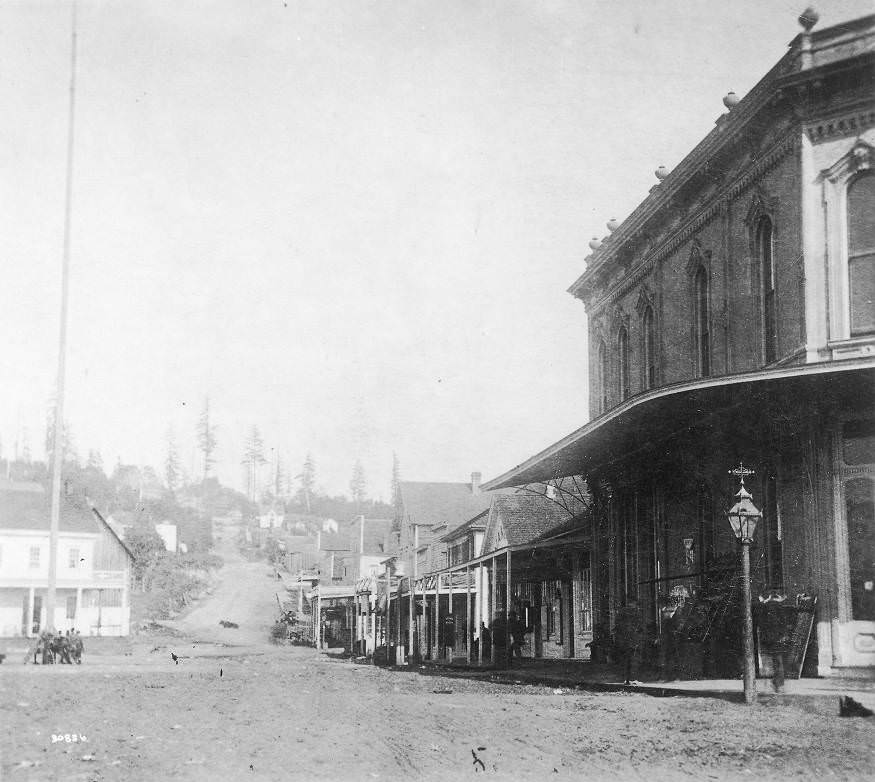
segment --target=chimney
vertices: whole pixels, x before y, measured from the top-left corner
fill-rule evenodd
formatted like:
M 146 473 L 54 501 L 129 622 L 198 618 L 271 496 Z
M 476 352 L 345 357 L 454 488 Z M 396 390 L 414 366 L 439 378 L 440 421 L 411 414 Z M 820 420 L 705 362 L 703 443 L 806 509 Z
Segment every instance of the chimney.
M 480 484 L 482 476 L 481 472 L 471 472 L 471 491 L 474 496 L 480 493 Z

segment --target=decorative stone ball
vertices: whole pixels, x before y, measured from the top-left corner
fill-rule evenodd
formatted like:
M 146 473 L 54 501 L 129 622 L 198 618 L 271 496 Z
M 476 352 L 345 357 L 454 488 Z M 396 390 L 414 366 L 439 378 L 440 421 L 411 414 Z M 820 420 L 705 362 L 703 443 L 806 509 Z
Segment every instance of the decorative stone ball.
M 730 91 L 723 99 L 723 103 L 725 107 L 731 111 L 740 101 L 740 99 L 734 91 Z
M 596 237 L 593 237 L 588 244 L 590 248 L 594 251 L 598 250 L 601 245 L 601 240 Z
M 620 224 L 616 218 L 611 218 L 606 225 L 609 231 L 611 232 L 615 231 Z
M 660 165 L 654 172 L 658 180 L 662 181 L 669 175 L 669 171 L 666 166 Z
M 814 27 L 819 20 L 819 15 L 814 8 L 809 6 L 801 13 L 798 19 L 801 26 L 808 32 Z

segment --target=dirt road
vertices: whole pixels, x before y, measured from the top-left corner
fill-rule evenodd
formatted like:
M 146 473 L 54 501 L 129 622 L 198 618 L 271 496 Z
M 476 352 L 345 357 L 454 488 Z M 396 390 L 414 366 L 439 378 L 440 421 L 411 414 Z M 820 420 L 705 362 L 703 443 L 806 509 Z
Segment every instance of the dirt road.
M 263 561 L 251 562 L 244 559 L 232 542 L 233 537 L 224 540 L 216 552 L 223 558 L 224 566 L 217 572 L 212 594 L 175 621 L 165 624 L 196 640 L 210 641 L 237 646 L 264 646 L 268 641 L 270 627 L 278 613 L 276 593 L 282 590 L 282 584 L 273 577 L 274 570 Z M 238 628 L 226 628 L 219 623 L 224 620 L 238 624 Z
M 872 779 L 875 766 L 875 719 L 840 719 L 834 706 L 771 700 L 752 707 L 712 699 L 654 698 L 639 694 L 593 694 L 525 685 L 516 686 L 427 675 L 417 670 L 401 673 L 329 658 L 311 649 L 270 646 L 265 637 L 273 612 L 260 613 L 272 601 L 274 588 L 265 565 L 231 559 L 213 596 L 177 624 L 191 636 L 138 638 L 123 657 L 88 655 L 83 666 L 0 666 L 0 780 L 24 780 L 362 780 L 454 780 L 489 777 L 499 780 L 599 780 Z M 240 630 L 226 630 L 218 625 L 220 617 L 240 623 Z

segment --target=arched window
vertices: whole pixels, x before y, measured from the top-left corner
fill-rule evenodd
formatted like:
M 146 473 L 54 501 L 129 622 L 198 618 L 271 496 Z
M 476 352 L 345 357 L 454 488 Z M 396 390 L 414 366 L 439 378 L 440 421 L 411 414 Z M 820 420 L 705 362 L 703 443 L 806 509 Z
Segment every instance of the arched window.
M 630 395 L 629 349 L 628 340 L 628 333 L 625 327 L 621 327 L 617 337 L 618 355 L 618 369 L 619 393 L 621 401 L 627 399 Z
M 654 314 L 651 306 L 647 306 L 642 317 L 643 333 L 644 375 L 646 389 L 654 388 L 656 384 L 656 347 Z
M 770 218 L 763 216 L 757 224 L 756 240 L 757 252 L 760 270 L 761 286 L 761 298 L 763 337 L 763 353 L 766 365 L 777 360 L 777 329 L 775 291 L 775 281 L 773 255 L 773 227 Z
M 850 336 L 875 333 L 875 173 L 869 172 L 851 181 L 847 193 L 848 247 L 848 275 L 850 299 Z
M 710 320 L 707 271 L 704 266 L 700 266 L 696 273 L 694 283 L 694 298 L 697 360 L 699 375 L 707 378 L 711 373 L 710 340 Z
M 599 342 L 597 362 L 598 382 L 597 397 L 598 413 L 604 413 L 607 409 L 607 403 L 608 379 L 609 375 L 608 370 L 608 362 L 607 347 L 603 339 Z

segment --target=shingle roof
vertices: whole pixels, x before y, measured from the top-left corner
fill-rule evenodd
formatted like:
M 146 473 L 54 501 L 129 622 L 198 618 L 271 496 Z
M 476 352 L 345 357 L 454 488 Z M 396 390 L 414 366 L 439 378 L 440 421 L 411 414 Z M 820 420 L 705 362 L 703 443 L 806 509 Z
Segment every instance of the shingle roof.
M 402 481 L 399 488 L 403 504 L 404 520 L 418 524 L 437 524 L 446 523 L 450 530 L 456 527 L 489 508 L 493 493 L 479 491 L 473 493 L 471 483 L 435 482 L 412 482 Z
M 539 495 L 519 493 L 520 494 L 500 495 L 494 497 L 489 513 L 487 527 L 487 539 L 492 539 L 492 529 L 500 522 L 504 530 L 507 544 L 513 546 L 532 542 L 553 529 L 567 522 L 569 518 L 568 512 L 554 501 Z
M 348 532 L 351 544 L 351 550 L 357 553 L 379 555 L 388 551 L 389 535 L 392 525 L 392 519 L 378 519 L 364 518 L 364 545 L 362 545 L 361 521 L 357 519 L 351 522 L 348 528 Z
M 0 529 L 50 530 L 51 501 L 49 496 L 40 486 L 38 492 L 31 484 L 19 489 L 20 484 L 12 486 L 0 487 Z M 59 520 L 59 530 L 66 532 L 76 532 L 99 533 L 100 524 L 84 498 L 67 496 L 62 498 Z
M 345 532 L 331 533 L 327 533 L 323 532 L 320 537 L 319 548 L 324 551 L 350 551 L 350 542 L 349 537 Z
M 460 535 L 470 530 L 486 530 L 489 509 L 486 509 L 468 521 L 452 529 L 439 539 L 443 542 L 447 542 L 456 538 Z

